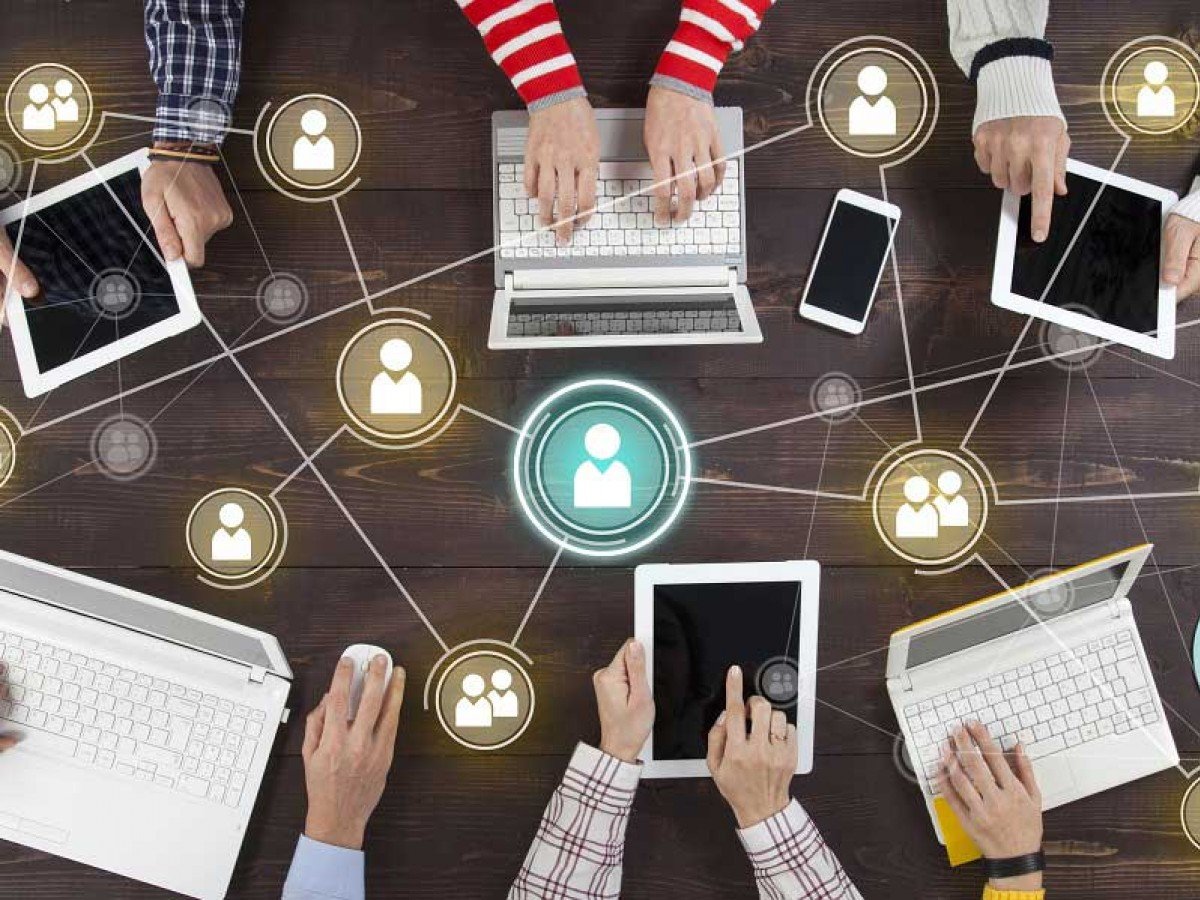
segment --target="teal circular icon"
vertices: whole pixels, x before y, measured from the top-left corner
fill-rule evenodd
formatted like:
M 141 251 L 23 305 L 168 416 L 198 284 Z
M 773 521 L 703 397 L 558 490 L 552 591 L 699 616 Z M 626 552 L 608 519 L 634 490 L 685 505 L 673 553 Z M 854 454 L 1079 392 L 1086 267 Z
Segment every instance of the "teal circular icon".
M 633 383 L 610 379 L 593 379 L 570 384 L 542 400 L 530 415 L 520 433 L 514 452 L 515 487 L 522 508 L 538 531 L 562 547 L 584 555 L 613 556 L 635 551 L 659 537 L 677 517 L 686 499 L 691 476 L 691 458 L 687 440 L 676 416 L 656 395 Z

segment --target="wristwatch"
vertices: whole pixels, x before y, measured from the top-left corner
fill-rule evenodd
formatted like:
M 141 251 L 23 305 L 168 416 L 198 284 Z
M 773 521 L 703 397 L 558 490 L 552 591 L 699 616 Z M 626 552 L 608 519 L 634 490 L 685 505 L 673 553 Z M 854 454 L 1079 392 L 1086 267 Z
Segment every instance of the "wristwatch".
M 1022 876 L 1045 870 L 1045 858 L 1043 850 L 1039 848 L 1036 852 L 1008 858 L 984 858 L 985 871 L 989 879 L 1009 878 Z

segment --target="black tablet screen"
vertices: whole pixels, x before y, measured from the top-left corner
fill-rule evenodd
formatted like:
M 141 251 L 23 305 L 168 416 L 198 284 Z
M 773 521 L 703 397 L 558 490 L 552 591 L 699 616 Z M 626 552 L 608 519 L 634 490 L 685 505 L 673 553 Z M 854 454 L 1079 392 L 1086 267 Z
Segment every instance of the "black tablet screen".
M 719 584 L 662 584 L 654 588 L 654 694 L 655 698 L 654 757 L 658 760 L 686 760 L 706 757 L 707 734 L 725 706 L 725 676 L 730 665 L 737 664 L 743 668 L 746 698 L 756 693 L 774 697 L 776 707 L 785 710 L 789 721 L 795 724 L 796 673 L 798 669 L 798 636 L 803 588 L 798 581 Z
M 20 239 L 19 257 L 36 275 L 41 289 L 38 298 L 24 301 L 28 326 L 39 370 L 44 373 L 175 315 L 180 309 L 140 199 L 140 173 L 134 169 L 61 202 L 25 217 L 23 233 L 21 220 L 7 225 L 8 237 L 15 246 Z
M 1157 329 L 1162 206 L 1159 201 L 1110 185 L 1104 185 L 1083 176 L 1067 173 L 1068 195 L 1054 199 L 1050 234 L 1045 242 L 1037 245 L 1030 237 L 1031 204 L 1028 195 L 1021 200 L 1012 286 L 1012 293 L 1060 307 L 1076 307 L 1116 327 L 1145 334 Z

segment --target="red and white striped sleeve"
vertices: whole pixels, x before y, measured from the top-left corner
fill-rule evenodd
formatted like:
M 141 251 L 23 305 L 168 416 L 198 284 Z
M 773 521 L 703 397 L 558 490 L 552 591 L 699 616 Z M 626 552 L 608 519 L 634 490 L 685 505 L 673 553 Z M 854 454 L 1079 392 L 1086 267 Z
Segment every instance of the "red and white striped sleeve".
M 680 23 L 664 52 L 651 83 L 709 101 L 717 79 L 729 54 L 742 48 L 743 42 L 755 33 L 761 25 L 761 18 L 773 4 L 775 0 L 682 0 Z
M 586 94 L 574 57 L 564 36 L 553 0 L 457 0 L 465 15 L 480 33 L 491 56 L 506 74 L 528 107 L 532 110 Z

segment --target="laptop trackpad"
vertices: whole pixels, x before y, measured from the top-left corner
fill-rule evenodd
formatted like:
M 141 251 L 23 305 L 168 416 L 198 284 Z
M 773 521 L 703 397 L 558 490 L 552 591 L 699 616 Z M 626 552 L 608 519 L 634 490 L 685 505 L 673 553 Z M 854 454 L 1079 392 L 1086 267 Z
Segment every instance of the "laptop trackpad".
M 1068 758 L 1061 753 L 1039 759 L 1034 762 L 1034 770 L 1043 799 L 1043 808 L 1048 808 L 1077 795 L 1077 788 Z

